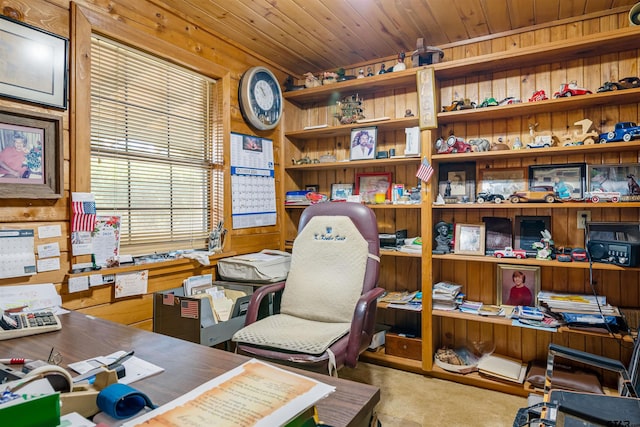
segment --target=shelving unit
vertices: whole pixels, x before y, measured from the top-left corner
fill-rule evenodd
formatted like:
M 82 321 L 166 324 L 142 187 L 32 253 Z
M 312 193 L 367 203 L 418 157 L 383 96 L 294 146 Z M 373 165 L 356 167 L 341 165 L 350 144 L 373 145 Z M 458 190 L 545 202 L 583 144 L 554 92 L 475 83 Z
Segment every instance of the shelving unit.
M 640 202 L 606 203 L 469 203 L 433 205 L 438 191 L 438 168 L 473 161 L 477 172 L 481 169 L 576 163 L 599 164 L 640 162 L 640 141 L 534 149 L 446 154 L 434 154 L 433 147 L 437 137 L 453 134 L 464 138 L 511 139 L 517 136 L 526 141 L 529 123 L 539 123 L 538 130 L 564 134 L 577 120 L 590 117 L 600 132 L 611 129 L 617 121 L 640 121 L 640 88 L 528 103 L 527 99 L 535 90 L 544 89 L 550 98 L 561 83 L 577 80 L 595 91 L 604 81 L 639 74 L 640 29 L 631 27 L 585 35 L 573 38 L 451 60 L 433 65 L 436 81 L 436 110 L 456 99 L 466 97 L 480 101 L 486 96 L 516 96 L 524 100 L 522 104 L 437 113 L 438 129 L 421 131 L 422 154 L 429 158 L 436 171 L 430 182 L 423 186 L 421 205 L 371 205 L 377 213 L 381 234 L 404 228 L 409 229 L 409 236 L 422 235 L 423 255 L 383 251 L 380 285 L 390 290 L 423 290 L 423 313 L 408 313 L 381 307 L 378 312 L 379 321 L 392 325 L 421 327 L 422 361 L 386 354 L 383 349 L 363 354 L 364 360 L 414 372 L 420 372 L 466 384 L 522 395 L 529 393 L 521 385 L 498 382 L 473 374 L 462 375 L 445 371 L 434 365 L 432 356 L 440 346 L 460 346 L 471 341 L 494 341 L 498 353 L 528 361 L 545 358 L 548 344 L 553 342 L 627 361 L 630 356 L 630 346 L 616 343 L 619 338 L 578 332 L 562 328 L 556 333 L 512 326 L 510 320 L 431 310 L 431 285 L 441 279 L 463 284 L 468 299 L 494 303 L 496 298 L 496 267 L 499 263 L 541 267 L 542 289 L 562 292 L 591 293 L 589 263 L 562 263 L 555 261 L 501 259 L 485 256 L 433 255 L 433 225 L 439 221 L 481 224 L 483 215 L 505 217 L 546 215 L 552 218 L 552 233 L 557 245 L 584 247 L 583 232 L 577 232 L 577 210 L 589 210 L 593 221 L 640 221 Z M 404 148 L 404 129 L 418 124 L 417 117 L 403 117 L 406 109 L 417 112 L 416 68 L 397 72 L 286 93 L 284 144 L 281 159 L 283 166 L 282 193 L 305 188 L 307 184 L 318 184 L 322 193 L 329 194 L 331 184 L 354 182 L 356 173 L 393 171 L 393 181 L 415 186 L 415 173 L 421 158 L 348 161 L 350 132 L 357 127 L 378 126 L 378 150 L 394 149 L 400 154 Z M 593 278 L 598 293 L 605 295 L 611 304 L 640 310 L 640 269 L 594 263 Z M 390 117 L 386 120 L 339 126 L 333 117 L 335 100 L 355 94 L 363 98 L 366 117 Z M 294 237 L 302 206 L 286 206 L 282 242 L 288 242 Z M 291 159 L 316 158 L 329 152 L 336 156 L 337 162 L 295 165 Z M 476 51 L 486 51 L 486 45 Z

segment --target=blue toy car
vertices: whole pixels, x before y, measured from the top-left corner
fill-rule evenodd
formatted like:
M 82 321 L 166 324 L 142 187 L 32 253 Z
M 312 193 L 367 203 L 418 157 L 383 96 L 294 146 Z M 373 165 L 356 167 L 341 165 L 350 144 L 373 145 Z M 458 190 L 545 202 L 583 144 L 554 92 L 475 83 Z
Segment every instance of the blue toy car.
M 640 127 L 634 122 L 620 122 L 615 125 L 614 131 L 603 133 L 599 135 L 599 142 L 602 143 L 621 141 L 629 142 L 632 139 L 640 137 Z

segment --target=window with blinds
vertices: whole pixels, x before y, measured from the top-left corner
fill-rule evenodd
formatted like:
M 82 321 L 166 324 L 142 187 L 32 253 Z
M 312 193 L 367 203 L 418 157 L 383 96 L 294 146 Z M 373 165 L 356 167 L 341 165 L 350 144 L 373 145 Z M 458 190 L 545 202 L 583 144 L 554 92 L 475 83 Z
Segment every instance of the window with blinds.
M 137 255 L 181 249 L 204 248 L 210 230 L 223 216 L 222 122 L 221 85 L 206 77 L 96 35 L 92 40 L 91 85 L 91 191 L 95 195 L 97 214 L 121 215 L 121 252 Z

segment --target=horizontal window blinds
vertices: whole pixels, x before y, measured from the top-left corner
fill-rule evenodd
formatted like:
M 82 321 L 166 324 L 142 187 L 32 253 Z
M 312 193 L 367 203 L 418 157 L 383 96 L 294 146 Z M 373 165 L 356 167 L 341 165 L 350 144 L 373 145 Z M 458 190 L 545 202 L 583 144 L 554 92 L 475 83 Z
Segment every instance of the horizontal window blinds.
M 94 37 L 92 41 L 91 86 L 91 191 L 95 195 L 98 214 L 121 215 L 121 244 L 123 253 L 139 254 L 179 249 L 204 248 L 212 223 L 222 217 L 222 140 L 219 127 L 220 120 L 219 89 L 214 81 L 153 57 L 105 39 Z

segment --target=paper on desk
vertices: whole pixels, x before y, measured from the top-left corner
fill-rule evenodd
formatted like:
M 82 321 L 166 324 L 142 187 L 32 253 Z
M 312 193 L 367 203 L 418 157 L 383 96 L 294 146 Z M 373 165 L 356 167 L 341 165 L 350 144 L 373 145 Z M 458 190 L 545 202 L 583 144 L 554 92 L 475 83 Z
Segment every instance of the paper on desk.
M 129 427 L 145 425 L 250 425 L 258 427 L 268 427 L 285 424 L 335 390 L 335 387 L 257 360 L 252 359 L 240 366 L 207 382 L 188 393 L 152 411 L 124 424 L 123 427 Z
M 125 376 L 117 381 L 123 384 L 128 384 L 162 372 L 165 370 L 161 367 L 134 356 L 133 356 L 122 363 L 125 369 Z M 100 356 L 82 361 L 69 364 L 68 367 L 81 375 L 85 374 L 95 369 L 113 362 L 126 353 L 125 351 L 119 351 L 106 356 Z

